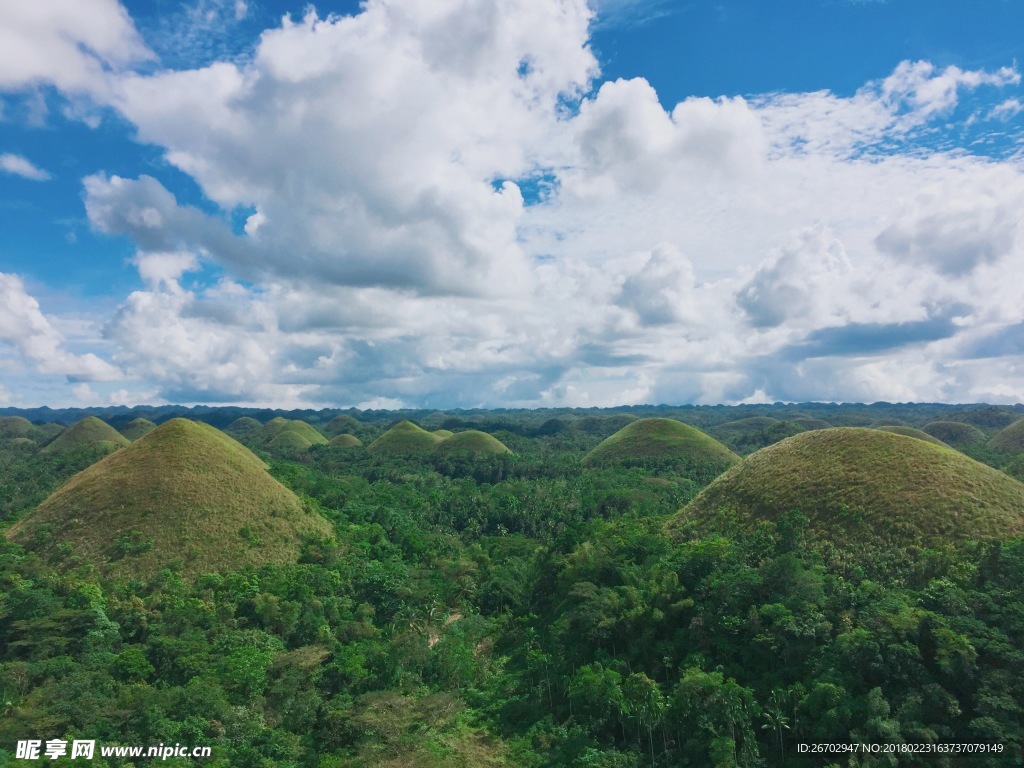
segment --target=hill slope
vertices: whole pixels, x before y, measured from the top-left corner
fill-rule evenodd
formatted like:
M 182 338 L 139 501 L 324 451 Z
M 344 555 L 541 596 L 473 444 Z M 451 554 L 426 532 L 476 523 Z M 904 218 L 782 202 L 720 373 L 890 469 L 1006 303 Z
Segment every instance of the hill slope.
M 974 445 L 979 445 L 986 442 L 987 438 L 984 432 L 975 426 L 963 422 L 945 421 L 936 421 L 926 425 L 921 429 L 926 433 L 955 448 L 962 449 Z
M 329 441 L 329 446 L 340 447 L 358 447 L 363 445 L 362 441 L 350 434 L 338 434 Z
M 305 533 L 330 534 L 330 525 L 320 517 L 304 511 L 297 498 L 267 472 L 264 463 L 243 446 L 209 425 L 174 418 L 131 444 L 74 476 L 6 534 L 51 561 L 64 561 L 60 545 L 70 545 L 77 556 L 119 576 L 145 578 L 179 560 L 186 576 L 216 570 L 292 560 L 298 555 L 301 536 Z
M 1024 418 L 1014 422 L 997 433 L 988 443 L 989 447 L 1002 452 L 1011 453 L 1020 453 L 1024 452 Z
M 388 430 L 368 446 L 367 450 L 371 453 L 410 453 L 431 451 L 442 438 L 424 430 L 416 425 L 408 421 L 402 421 Z
M 129 441 L 112 427 L 96 417 L 89 416 L 73 425 L 59 434 L 48 444 L 42 450 L 46 453 L 53 453 L 71 451 L 87 446 L 91 446 L 110 451 L 129 445 Z
M 729 530 L 737 527 L 748 529 L 762 519 L 777 520 L 794 510 L 808 517 L 808 536 L 815 541 L 829 541 L 841 547 L 868 545 L 885 548 L 936 545 L 997 538 L 1024 531 L 1024 484 L 948 448 L 876 429 L 838 428 L 804 433 L 757 452 L 713 482 L 677 515 L 677 522 L 692 520 L 702 529 Z
M 447 455 L 458 455 L 476 457 L 505 454 L 512 452 L 501 441 L 489 434 L 475 430 L 468 430 L 453 435 L 444 439 L 437 445 L 436 449 L 439 453 Z
M 157 427 L 156 424 L 149 420 L 144 418 L 136 418 L 123 427 L 121 434 L 126 438 L 131 441 L 137 440 Z
M 628 465 L 671 464 L 690 471 L 694 479 L 703 478 L 709 479 L 737 462 L 740 458 L 713 438 L 697 429 L 676 420 L 664 418 L 648 418 L 634 421 L 598 445 L 584 457 L 583 464 L 588 465 L 613 464 Z
M 885 425 L 877 428 L 881 431 L 907 436 L 922 440 L 940 446 L 947 446 L 941 440 L 921 430 L 908 426 Z

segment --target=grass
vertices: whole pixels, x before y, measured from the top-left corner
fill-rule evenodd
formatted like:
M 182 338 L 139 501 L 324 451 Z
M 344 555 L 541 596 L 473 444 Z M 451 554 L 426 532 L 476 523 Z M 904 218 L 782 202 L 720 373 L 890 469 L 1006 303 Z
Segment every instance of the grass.
M 963 422 L 949 421 L 937 421 L 927 424 L 922 428 L 924 432 L 957 449 L 962 449 L 974 445 L 984 444 L 988 439 L 985 433 L 977 427 Z
M 263 428 L 261 422 L 251 417 L 245 416 L 237 419 L 230 424 L 224 431 L 229 435 L 236 438 L 244 438 L 255 433 Z
M 299 436 L 308 441 L 310 445 L 325 445 L 329 442 L 325 436 L 305 421 L 299 420 L 289 420 L 282 417 L 276 417 L 268 422 L 260 431 L 251 435 L 251 439 L 258 445 L 269 447 L 271 443 L 283 433 L 288 432 Z
M 451 435 L 436 445 L 437 452 L 448 455 L 459 455 L 475 457 L 512 453 L 501 441 L 489 434 L 475 430 L 468 430 Z
M 48 453 L 62 452 L 75 450 L 83 446 L 94 446 L 112 451 L 130 444 L 126 438 L 109 425 L 95 417 L 89 416 L 73 425 L 60 433 L 48 444 L 43 448 L 43 452 Z
M 335 436 L 346 433 L 351 433 L 360 429 L 364 425 L 352 416 L 346 414 L 342 414 L 335 417 L 322 426 L 323 433 L 329 436 Z
M 1003 429 L 992 438 L 988 444 L 992 449 L 1003 452 L 1016 454 L 1024 453 L 1024 419 L 1019 419 Z
M 650 418 L 634 421 L 602 442 L 585 456 L 583 461 L 584 465 L 597 465 L 616 464 L 626 466 L 642 466 L 648 464 L 674 464 L 694 475 L 711 478 L 736 463 L 739 459 L 733 452 L 710 436 L 693 427 L 672 419 L 660 418 Z
M 392 454 L 424 452 L 433 450 L 441 438 L 408 421 L 402 421 L 389 429 L 372 443 L 367 449 L 370 453 L 379 454 Z
M 31 422 L 24 418 L 19 416 L 9 416 L 5 417 L 0 417 L 0 439 L 23 438 L 30 438 L 36 434 L 37 429 Z
M 286 429 L 280 432 L 271 440 L 267 443 L 266 448 L 273 452 L 281 454 L 293 454 L 306 451 L 311 447 L 312 442 L 299 432 L 294 430 Z
M 452 437 L 454 433 L 452 431 L 445 429 L 439 429 L 431 431 L 432 433 L 443 440 L 447 438 Z
M 157 427 L 156 424 L 144 418 L 136 418 L 122 428 L 121 433 L 124 437 L 131 441 L 137 440 Z
M 952 449 L 879 429 L 838 428 L 804 433 L 758 451 L 714 481 L 676 516 L 675 526 L 690 521 L 703 530 L 751 529 L 761 520 L 779 521 L 794 511 L 806 517 L 808 538 L 847 547 L 888 550 L 918 546 L 930 547 L 1006 537 L 1024 531 L 1024 485 L 1001 472 L 973 460 Z
M 178 418 L 170 420 L 143 437 L 74 476 L 6 534 L 50 561 L 71 566 L 84 560 L 119 578 L 147 578 L 173 564 L 186 578 L 217 570 L 294 560 L 298 556 L 301 538 L 306 532 L 329 536 L 330 526 L 325 520 L 304 510 L 297 497 L 269 474 L 263 462 L 245 447 L 209 425 Z
M 947 446 L 944 442 L 937 438 L 921 430 L 909 426 L 901 425 L 883 425 L 876 428 L 883 431 L 915 438 L 940 446 Z
M 350 434 L 338 434 L 329 441 L 329 445 L 336 447 L 358 447 L 363 445 L 362 441 L 358 438 Z
M 794 421 L 792 422 L 806 431 L 810 431 L 831 428 L 833 425 L 826 421 L 820 419 L 809 417 L 803 417 L 792 420 Z

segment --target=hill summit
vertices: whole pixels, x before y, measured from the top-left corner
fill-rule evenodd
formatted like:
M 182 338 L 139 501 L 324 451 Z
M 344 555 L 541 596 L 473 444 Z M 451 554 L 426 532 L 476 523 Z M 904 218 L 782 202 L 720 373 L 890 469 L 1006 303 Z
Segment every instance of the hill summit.
M 647 418 L 634 421 L 603 441 L 585 456 L 583 461 L 585 465 L 617 464 L 624 465 L 672 464 L 691 474 L 693 479 L 708 480 L 739 461 L 739 457 L 718 441 L 696 428 L 668 418 Z
M 330 525 L 320 517 L 305 511 L 296 496 L 268 473 L 263 462 L 245 447 L 209 425 L 176 417 L 76 475 L 8 531 L 7 535 L 50 561 L 65 561 L 68 552 L 119 576 L 146 578 L 180 560 L 181 572 L 187 576 L 218 570 L 293 560 L 297 557 L 303 533 L 329 535 Z
M 94 416 L 89 416 L 73 425 L 60 433 L 48 444 L 42 450 L 46 453 L 60 453 L 79 449 L 86 446 L 95 447 L 103 450 L 110 451 L 129 445 L 129 441 L 112 427 Z
M 806 516 L 808 538 L 843 546 L 887 550 L 918 546 L 928 547 L 1007 537 L 1024 530 L 1024 484 L 950 449 L 918 439 L 876 429 L 836 428 L 803 433 L 758 451 L 718 478 L 678 514 L 676 524 L 691 521 L 703 530 L 751 529 L 760 520 L 779 520 L 793 511 Z
M 442 438 L 423 429 L 409 421 L 405 420 L 400 422 L 389 429 L 369 445 L 367 449 L 370 453 L 379 454 L 394 454 L 424 452 L 432 450 Z

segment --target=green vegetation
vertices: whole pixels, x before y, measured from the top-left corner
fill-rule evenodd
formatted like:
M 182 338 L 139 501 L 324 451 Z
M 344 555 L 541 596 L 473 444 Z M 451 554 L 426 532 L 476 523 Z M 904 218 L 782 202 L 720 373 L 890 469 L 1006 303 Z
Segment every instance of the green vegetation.
M 994 450 L 1006 453 L 1015 454 L 1024 453 L 1024 418 L 1014 422 L 1007 426 L 999 432 L 989 441 L 988 446 Z
M 329 441 L 329 445 L 336 447 L 348 448 L 349 447 L 358 447 L 363 445 L 362 441 L 350 434 L 338 434 Z
M 997 431 L 1005 428 L 1021 417 L 1021 414 L 995 406 L 987 406 L 985 407 L 953 412 L 947 416 L 947 420 L 970 424 L 986 431 Z
M 284 429 L 266 444 L 266 449 L 271 452 L 280 454 L 289 455 L 300 453 L 306 451 L 311 447 L 313 443 L 297 430 Z
M 275 418 L 265 425 L 262 432 L 258 439 L 263 440 L 268 444 L 285 433 L 290 433 L 302 438 L 312 445 L 325 445 L 329 442 L 326 437 L 306 422 L 301 420 L 289 420 Z
M 795 424 L 805 431 L 811 431 L 821 429 L 826 429 L 832 427 L 833 425 L 826 421 L 819 419 L 807 417 L 793 419 L 793 423 Z
M 341 434 L 359 431 L 363 426 L 358 420 L 347 414 L 341 414 L 333 418 L 322 427 L 323 433 L 329 436 L 337 436 Z
M 801 432 L 805 429 L 793 421 L 783 421 L 770 417 L 761 416 L 732 421 L 719 425 L 712 430 L 713 434 L 729 448 L 740 454 L 747 454 Z
M 440 453 L 446 455 L 461 455 L 473 457 L 478 457 L 498 455 L 511 452 L 508 448 L 499 440 L 489 434 L 475 430 L 468 430 L 453 435 L 444 439 L 436 445 L 436 450 Z
M 267 451 L 270 468 L 220 432 L 155 409 L 142 413 L 164 426 L 80 473 L 34 512 L 55 487 L 94 461 L 95 452 L 48 453 L 0 442 L 0 524 L 15 524 L 14 540 L 0 540 L 0 765 L 14 764 L 18 739 L 86 738 L 102 743 L 212 745 L 202 768 L 738 768 L 856 766 L 1020 767 L 1024 746 L 1024 537 L 1005 527 L 994 540 L 971 544 L 978 521 L 1022 510 L 1017 482 L 948 448 L 881 430 L 833 429 L 802 433 L 750 456 L 708 487 L 761 473 L 757 485 L 732 482 L 733 509 L 689 519 L 680 514 L 709 481 L 682 471 L 677 460 L 582 464 L 604 436 L 600 410 L 358 413 L 365 434 L 378 434 L 398 417 L 489 434 L 515 452 L 486 456 L 446 455 L 435 441 L 426 450 L 389 453 L 315 445 L 290 457 Z M 752 416 L 874 422 L 890 416 L 916 425 L 944 419 L 948 405 L 794 406 L 618 409 L 642 416 L 672 416 L 709 429 Z M 800 753 L 800 743 L 985 744 L 1003 747 L 997 754 L 825 756 Z M 272 412 L 233 408 L 205 413 L 217 425 Z M 95 556 L 88 556 L 83 528 L 104 530 Z M 321 424 L 327 415 L 291 411 L 285 417 Z M 98 756 L 89 765 L 122 768 L 127 762 Z M 286 498 L 287 513 L 252 498 Z M 952 530 L 937 529 L 952 507 Z M 750 515 L 756 501 L 773 514 Z M 1006 455 L 981 446 L 996 464 Z
M 960 450 L 976 445 L 981 445 L 987 441 L 986 434 L 976 427 L 966 423 L 947 421 L 936 421 L 925 425 L 922 430 L 946 444 Z
M 52 453 L 73 451 L 86 446 L 91 446 L 108 453 L 122 447 L 129 445 L 129 441 L 109 425 L 95 417 L 89 416 L 73 425 L 60 433 L 48 444 L 42 450 L 46 453 Z
M 121 434 L 130 441 L 136 440 L 156 428 L 156 424 L 144 418 L 136 418 L 120 430 Z
M 372 454 L 399 454 L 432 451 L 441 438 L 423 429 L 409 421 L 405 420 L 395 425 L 370 444 L 367 449 Z
M 678 523 L 692 522 L 702 531 L 752 530 L 761 521 L 783 522 L 793 512 L 805 517 L 808 539 L 840 548 L 852 546 L 871 553 L 999 539 L 1024 531 L 1024 485 L 951 449 L 880 430 L 852 428 L 839 428 L 805 433 L 759 451 L 717 479 L 680 513 Z
M 451 437 L 454 433 L 452 431 L 444 429 L 439 429 L 437 430 L 433 430 L 431 433 L 443 440 L 443 439 Z
M 907 426 L 894 426 L 888 425 L 876 427 L 881 431 L 889 432 L 894 434 L 898 434 L 926 441 L 939 446 L 947 445 L 937 438 L 921 430 Z
M 205 424 L 175 418 L 131 444 L 76 475 L 9 531 L 7 535 L 50 561 L 68 566 L 84 562 L 123 576 L 149 577 L 172 565 L 185 577 L 224 567 L 234 568 L 293 560 L 297 557 L 303 534 L 328 534 L 326 522 L 304 510 L 296 497 L 268 474 L 262 461 L 226 435 Z M 142 541 L 153 541 L 152 547 L 126 557 L 118 537 L 134 531 Z M 252 533 L 247 538 L 240 533 L 244 528 Z
M 9 416 L 5 417 L 0 417 L 0 440 L 18 438 L 29 438 L 36 434 L 37 430 L 31 422 L 23 417 L 17 416 Z
M 705 482 L 739 461 L 738 457 L 723 445 L 698 429 L 671 419 L 653 418 L 634 421 L 601 443 L 586 455 L 583 461 L 584 465 L 657 466 L 675 466 L 687 477 Z

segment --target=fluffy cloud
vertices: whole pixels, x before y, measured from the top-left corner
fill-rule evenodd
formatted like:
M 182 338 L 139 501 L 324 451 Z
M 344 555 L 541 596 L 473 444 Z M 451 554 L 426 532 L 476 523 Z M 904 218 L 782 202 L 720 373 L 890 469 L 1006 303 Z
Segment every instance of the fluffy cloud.
M 16 348 L 24 359 L 28 360 L 39 373 L 65 375 L 70 380 L 84 381 L 113 379 L 121 376 L 118 370 L 92 353 L 78 355 L 70 352 L 64 348 L 64 339 L 42 312 L 36 299 L 27 293 L 22 282 L 16 275 L 0 273 L 0 339 Z
M 45 181 L 51 178 L 50 174 L 34 165 L 32 162 L 22 156 L 10 153 L 0 154 L 0 171 L 10 174 L 19 176 L 36 181 Z

